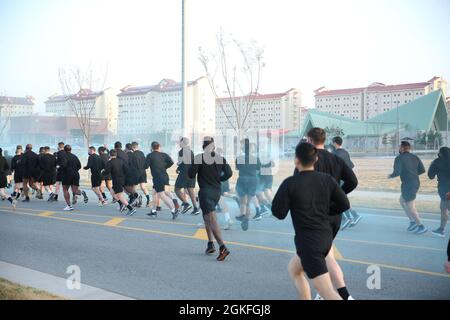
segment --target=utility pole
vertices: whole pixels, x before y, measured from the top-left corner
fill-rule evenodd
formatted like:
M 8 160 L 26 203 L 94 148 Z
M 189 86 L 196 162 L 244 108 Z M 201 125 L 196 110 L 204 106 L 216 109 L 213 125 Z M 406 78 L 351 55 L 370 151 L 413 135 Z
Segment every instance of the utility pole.
M 182 0 L 182 84 L 181 107 L 181 124 L 182 128 L 183 136 L 186 136 L 187 130 L 185 122 L 185 116 L 186 118 L 185 112 L 187 97 L 187 91 L 186 68 L 186 27 L 185 29 L 186 21 L 186 0 Z
M 400 143 L 400 129 L 399 112 L 399 104 L 397 101 L 396 106 L 397 122 L 397 144 L 399 147 Z

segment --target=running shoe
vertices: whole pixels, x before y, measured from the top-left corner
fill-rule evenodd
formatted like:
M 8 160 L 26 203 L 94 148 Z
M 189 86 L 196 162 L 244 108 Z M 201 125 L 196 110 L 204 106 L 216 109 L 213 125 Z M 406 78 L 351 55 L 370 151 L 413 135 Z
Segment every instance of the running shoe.
M 215 253 L 216 250 L 213 243 L 212 242 L 208 242 L 207 248 L 205 252 L 206 255 L 209 255 Z
M 349 296 L 347 300 L 356 300 L 351 296 Z
M 106 205 L 106 201 L 104 200 L 99 200 L 98 205 L 100 207 L 102 207 Z
M 445 237 L 445 234 L 444 229 L 440 228 L 436 229 L 431 231 L 433 235 L 435 235 L 439 237 Z
M 315 300 L 324 300 L 324 298 L 320 296 L 321 295 L 317 293 L 314 299 Z
M 174 209 L 176 210 L 172 211 L 172 220 L 174 220 L 178 217 L 179 213 L 179 209 Z
M 85 191 L 82 191 L 82 195 L 84 199 L 83 200 L 86 205 L 88 202 L 88 197 Z
M 260 211 L 259 213 L 255 214 L 255 215 L 252 219 L 252 220 L 257 221 L 263 220 L 262 219 L 262 215 Z
M 240 216 L 236 216 L 235 219 L 241 222 L 244 220 L 245 216 L 246 215 L 238 215 Z
M 219 256 L 217 258 L 218 261 L 224 261 L 226 257 L 230 254 L 230 251 L 224 246 L 220 249 L 219 254 Z
M 26 198 L 21 201 L 23 202 L 30 202 L 30 198 L 28 197 L 26 197 Z
M 245 217 L 244 218 L 241 223 L 241 227 L 243 231 L 247 231 L 249 227 L 249 219 Z
M 158 206 L 156 207 L 156 211 L 162 211 L 162 207 Z
M 419 235 L 422 234 L 426 233 L 429 230 L 423 225 L 422 225 L 418 226 L 418 227 L 414 233 L 415 234 Z
M 259 214 L 262 216 L 266 215 L 268 213 L 268 209 L 264 206 L 266 205 L 261 205 Z
M 199 215 L 201 212 L 202 211 L 198 208 L 194 208 L 192 212 L 191 211 L 191 215 Z
M 128 207 L 122 204 L 120 207 L 120 213 L 124 213 L 127 208 Z
M 362 216 L 358 214 L 356 218 L 355 219 L 351 221 L 351 223 L 349 227 L 353 227 L 357 225 L 360 221 L 362 218 Z
M 181 212 L 181 214 L 184 214 L 192 208 L 192 205 L 191 205 L 187 203 L 183 204 L 182 203 L 181 209 L 182 207 Z
M 111 202 L 113 204 L 117 203 L 117 201 L 114 197 Z
M 233 221 L 230 219 L 226 221 L 223 227 L 224 230 L 230 230 L 233 224 Z
M 157 211 L 155 210 L 151 210 L 150 213 L 147 213 L 147 216 L 156 218 L 157 216 Z
M 417 222 L 411 221 L 408 228 L 407 229 L 408 232 L 412 232 L 419 226 L 415 223 Z
M 142 196 L 143 195 L 139 195 L 138 198 L 138 207 L 141 208 L 143 203 Z
M 66 206 L 63 210 L 64 211 L 72 211 L 75 209 L 71 206 L 70 205 Z
M 341 225 L 340 230 L 345 230 L 352 222 L 351 220 L 343 216 L 342 218 L 342 222 Z
M 127 210 L 129 211 L 125 214 L 128 216 L 132 216 L 137 212 L 136 208 L 131 209 L 133 210 Z

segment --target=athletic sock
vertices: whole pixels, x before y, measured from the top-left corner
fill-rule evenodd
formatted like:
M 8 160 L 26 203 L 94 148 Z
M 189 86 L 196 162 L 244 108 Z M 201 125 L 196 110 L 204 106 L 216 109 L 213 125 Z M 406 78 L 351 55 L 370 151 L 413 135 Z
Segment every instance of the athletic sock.
M 13 202 L 13 200 L 10 195 L 7 200 L 12 204 Z
M 122 204 L 121 200 L 117 200 L 117 202 L 121 207 L 122 205 Z
M 145 195 L 147 202 L 148 204 L 150 201 L 150 195 Z
M 21 193 L 19 191 L 16 195 L 16 200 L 20 198 Z
M 103 199 L 106 199 L 106 195 L 103 191 L 102 194 Z
M 127 205 L 127 207 L 130 211 L 134 209 L 133 208 L 131 205 Z
M 14 191 L 11 195 L 11 197 L 16 197 L 17 193 Z
M 338 293 L 341 297 L 344 300 L 348 300 L 348 299 L 350 295 L 348 292 L 346 287 L 342 287 L 342 288 L 337 289 Z
M 226 249 L 225 245 L 223 244 L 222 244 L 219 249 L 220 249 L 221 252 L 223 250 Z
M 173 204 L 174 204 L 176 209 L 180 208 L 179 207 L 178 200 L 177 199 L 173 199 Z
M 58 200 L 58 194 L 55 194 L 54 198 L 56 199 L 54 200 Z

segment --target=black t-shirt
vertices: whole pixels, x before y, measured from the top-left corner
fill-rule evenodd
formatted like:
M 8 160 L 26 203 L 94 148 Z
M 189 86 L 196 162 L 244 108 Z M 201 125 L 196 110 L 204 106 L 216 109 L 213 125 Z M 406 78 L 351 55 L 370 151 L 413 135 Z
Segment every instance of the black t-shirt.
M 35 174 L 39 171 L 39 158 L 37 154 L 30 150 L 28 151 L 27 151 L 23 154 L 23 158 L 25 170 L 24 172 L 26 177 L 30 177 Z
M 137 150 L 133 152 L 134 158 L 134 163 L 136 167 L 139 171 L 144 171 L 145 169 L 145 163 L 146 159 L 145 155 L 142 151 L 138 150 Z
M 345 164 L 344 160 L 337 156 L 323 149 L 318 149 L 318 159 L 314 167 L 317 172 L 325 173 L 330 175 L 335 178 L 336 182 L 342 182 L 341 187 L 346 194 L 348 194 L 354 190 L 357 186 L 358 182 L 357 178 L 352 169 Z M 300 173 L 295 169 L 294 176 Z
M 166 170 L 171 167 L 174 163 L 170 156 L 164 152 L 153 151 L 147 155 L 145 165 L 145 169 L 150 168 L 152 175 L 154 179 L 167 179 L 168 175 Z
M 393 178 L 400 176 L 401 181 L 405 183 L 412 182 L 419 182 L 419 175 L 425 173 L 425 169 L 423 164 L 421 160 L 415 155 L 408 152 L 404 152 L 397 156 L 394 162 L 394 170 L 390 177 Z
M 188 171 L 188 175 L 192 180 L 197 176 L 198 183 L 200 188 L 212 188 L 216 189 L 220 191 L 221 187 L 221 182 L 228 180 L 232 175 L 232 171 L 230 165 L 226 161 L 226 159 L 216 154 L 209 154 L 207 159 L 205 162 L 205 154 L 203 153 L 195 156 L 193 164 L 189 166 Z
M 117 153 L 117 158 L 122 159 L 127 165 L 128 161 L 128 154 L 126 153 L 121 149 L 116 149 Z
M 118 158 L 111 158 L 113 159 L 109 160 L 106 166 L 104 173 L 111 176 L 114 182 L 115 181 L 125 181 L 125 177 L 127 173 L 128 169 L 127 165 L 122 159 Z
M 12 160 L 11 163 L 11 170 L 14 171 L 15 174 L 19 176 L 23 176 L 25 169 L 25 167 L 23 161 L 23 154 L 19 154 L 21 155 L 15 155 Z
M 1 155 L 0 156 L 0 175 L 6 176 L 7 174 L 7 172 L 10 168 L 5 158 Z
M 261 165 L 260 159 L 259 158 L 252 155 L 248 155 L 247 158 L 245 155 L 241 155 L 236 158 L 236 168 L 239 172 L 239 176 L 242 177 L 257 177 L 260 171 Z
M 47 175 L 54 174 L 56 171 L 56 158 L 54 155 L 50 154 L 42 154 L 44 155 L 40 156 L 40 167 L 43 172 Z
M 100 175 L 101 171 L 104 169 L 105 165 L 101 157 L 97 154 L 91 154 L 88 159 L 88 162 L 85 168 L 86 169 L 90 169 L 92 174 L 95 175 Z
M 333 154 L 334 154 L 344 160 L 348 167 L 352 169 L 354 168 L 354 165 L 352 161 L 351 160 L 350 155 L 347 150 L 343 149 L 344 148 L 334 149 Z
M 70 176 L 75 176 L 79 174 L 79 172 L 78 172 L 81 168 L 81 163 L 78 157 L 70 152 L 66 152 L 65 155 L 62 160 L 61 167 L 60 167 L 63 173 L 64 174 Z
M 57 166 L 61 166 L 61 162 L 62 163 L 64 158 L 66 154 L 67 153 L 63 150 L 60 150 L 56 152 L 55 151 L 54 155 L 56 158 L 56 162 Z
M 304 230 L 322 230 L 332 232 L 329 220 L 331 215 L 337 215 L 349 209 L 350 205 L 347 197 L 334 178 L 327 174 L 314 171 L 304 171 L 297 174 L 284 180 L 277 192 L 273 200 L 272 207 L 272 211 L 275 216 L 280 219 L 284 219 L 290 210 L 296 234 Z

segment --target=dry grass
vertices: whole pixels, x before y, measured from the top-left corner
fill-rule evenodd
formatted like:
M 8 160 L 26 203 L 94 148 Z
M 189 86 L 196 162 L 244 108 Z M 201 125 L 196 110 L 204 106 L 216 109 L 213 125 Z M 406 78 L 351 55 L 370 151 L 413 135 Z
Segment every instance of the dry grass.
M 32 288 L 19 285 L 11 282 L 4 279 L 0 279 L 0 300 L 65 300 L 64 298 L 58 297 L 49 293 Z

